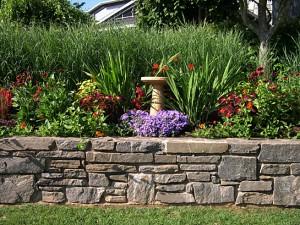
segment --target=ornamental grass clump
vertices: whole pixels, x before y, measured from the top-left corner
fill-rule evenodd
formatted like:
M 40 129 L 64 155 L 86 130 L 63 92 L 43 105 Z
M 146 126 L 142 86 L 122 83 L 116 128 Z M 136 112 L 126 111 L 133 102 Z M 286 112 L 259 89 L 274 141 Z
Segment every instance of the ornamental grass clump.
M 173 110 L 164 110 L 160 111 L 157 115 L 150 115 L 148 112 L 139 110 L 135 111 L 131 110 L 121 116 L 121 126 L 124 131 L 128 134 L 132 133 L 132 134 L 140 136 L 151 137 L 166 137 L 177 136 L 186 128 L 189 123 L 188 121 L 188 117 L 177 111 Z
M 211 57 L 207 54 L 205 59 L 201 65 L 197 65 L 190 62 L 181 67 L 179 58 L 181 56 L 177 53 L 166 61 L 163 59 L 160 64 L 153 64 L 152 76 L 166 76 L 168 79 L 168 85 L 172 98 L 166 100 L 166 106 L 170 109 L 176 110 L 186 114 L 193 125 L 196 125 L 198 121 L 206 121 L 208 117 L 215 109 L 219 98 L 240 81 L 243 77 L 240 72 L 241 68 L 240 65 L 232 65 L 232 58 L 229 58 L 223 68 L 217 68 L 219 63 L 219 59 Z

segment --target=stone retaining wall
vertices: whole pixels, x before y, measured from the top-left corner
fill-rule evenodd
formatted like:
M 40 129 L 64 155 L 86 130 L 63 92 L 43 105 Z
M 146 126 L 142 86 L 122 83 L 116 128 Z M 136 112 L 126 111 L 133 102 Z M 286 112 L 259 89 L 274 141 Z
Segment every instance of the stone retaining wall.
M 173 138 L 104 138 L 90 139 L 68 138 L 15 137 L 0 139 L 0 204 L 8 204 L 32 202 L 64 203 L 99 204 L 109 203 L 136 204 L 219 204 L 234 203 L 238 205 L 246 204 L 286 206 L 300 206 L 300 140 L 256 140 L 234 139 L 211 140 L 205 139 Z

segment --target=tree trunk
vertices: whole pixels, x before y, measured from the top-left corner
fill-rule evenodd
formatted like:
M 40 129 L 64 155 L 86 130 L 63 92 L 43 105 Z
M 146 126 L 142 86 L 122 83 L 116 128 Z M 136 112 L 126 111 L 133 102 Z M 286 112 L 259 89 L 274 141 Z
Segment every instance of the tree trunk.
M 201 12 L 201 8 L 202 7 L 198 6 L 198 24 L 201 24 L 202 23 Z
M 260 41 L 259 52 L 259 64 L 262 66 L 266 67 L 268 64 L 268 46 L 267 41 Z

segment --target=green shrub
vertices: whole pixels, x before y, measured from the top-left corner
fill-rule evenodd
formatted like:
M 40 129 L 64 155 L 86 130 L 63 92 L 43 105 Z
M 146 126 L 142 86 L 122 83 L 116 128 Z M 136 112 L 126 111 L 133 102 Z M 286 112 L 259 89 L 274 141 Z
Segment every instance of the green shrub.
M 252 72 L 249 78 L 249 82 L 241 82 L 233 92 L 219 99 L 218 113 L 222 119 L 213 123 L 201 124 L 194 135 L 204 137 L 253 137 L 276 138 L 282 138 L 299 137 L 299 130 L 297 134 L 296 128 L 300 127 L 300 78 L 299 73 L 291 73 L 287 71 L 280 71 L 282 73 L 266 74 L 263 67 L 259 67 L 256 71 Z

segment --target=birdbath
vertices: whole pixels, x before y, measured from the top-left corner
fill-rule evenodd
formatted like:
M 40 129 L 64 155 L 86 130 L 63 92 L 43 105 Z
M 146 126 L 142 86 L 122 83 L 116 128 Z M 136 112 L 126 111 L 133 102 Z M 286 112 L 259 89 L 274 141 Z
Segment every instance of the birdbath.
M 141 77 L 141 81 L 145 83 L 151 84 L 153 87 L 151 104 L 150 113 L 150 115 L 157 115 L 158 112 L 164 109 L 164 108 L 163 89 L 168 79 L 167 77 Z

